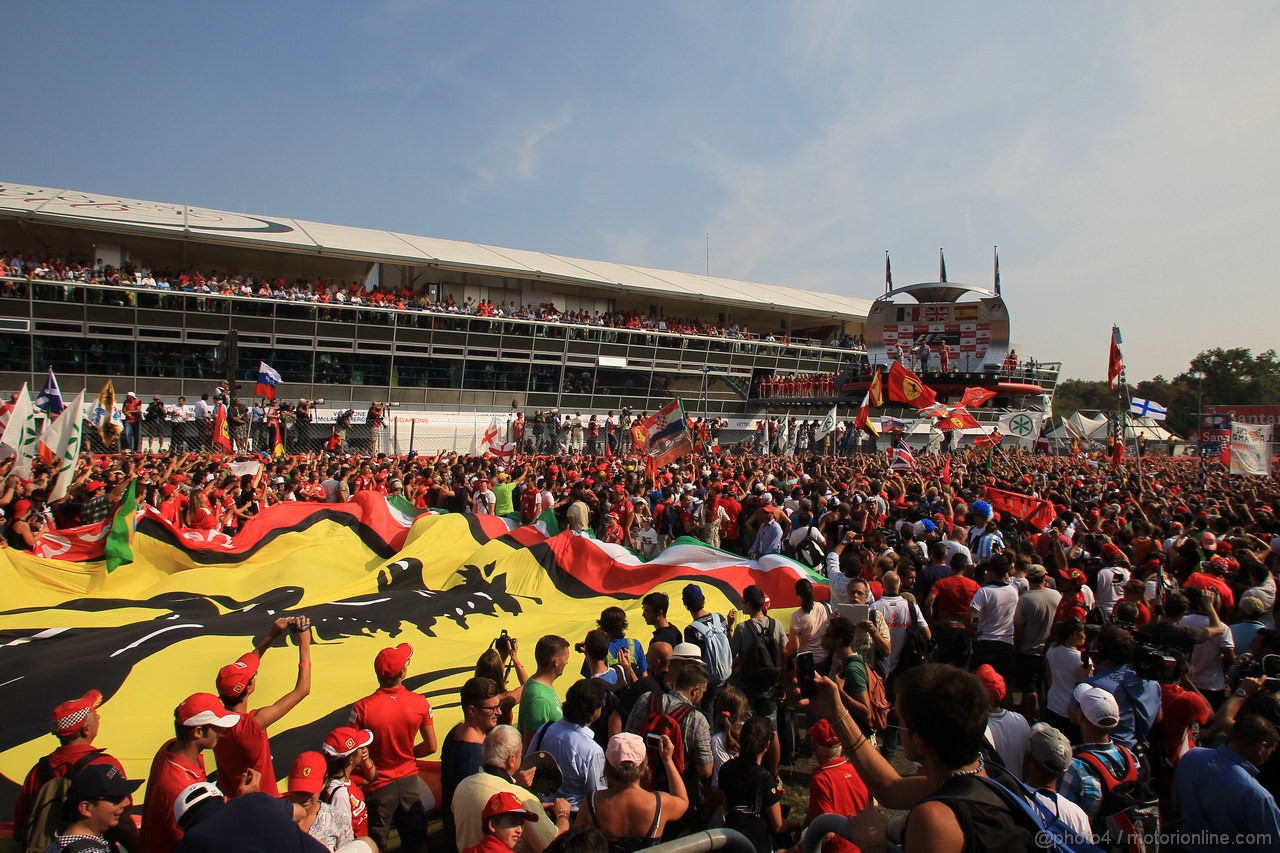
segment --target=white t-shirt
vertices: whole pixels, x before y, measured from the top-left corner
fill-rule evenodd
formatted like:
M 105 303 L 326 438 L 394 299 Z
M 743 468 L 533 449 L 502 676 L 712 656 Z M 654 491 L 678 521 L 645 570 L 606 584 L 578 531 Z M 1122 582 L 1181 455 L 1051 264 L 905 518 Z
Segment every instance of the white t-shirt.
M 831 658 L 831 651 L 823 647 L 823 640 L 831 614 L 830 606 L 824 602 L 815 602 L 812 610 L 807 613 L 801 608 L 797 608 L 791 615 L 788 626 L 789 632 L 796 635 L 798 642 L 798 652 L 808 652 L 813 654 L 815 664 L 820 664 Z
M 488 489 L 476 491 L 472 499 L 473 505 L 473 512 L 478 515 L 485 515 L 492 514 L 496 499 L 495 493 Z
M 1073 691 L 1080 679 L 1081 651 L 1067 646 L 1056 645 L 1048 647 L 1045 657 L 1052 681 L 1047 694 L 1046 705 L 1049 710 L 1064 717 L 1068 717 Z
M 1016 587 L 1007 582 L 989 584 L 980 588 L 975 594 L 970 606 L 971 611 L 977 614 L 978 641 L 994 640 L 1013 644 L 1014 636 L 1014 618 L 1019 595 Z
M 911 623 L 912 615 L 907 600 L 899 595 L 890 596 L 886 595 L 875 601 L 871 606 L 881 613 L 889 629 L 891 648 L 888 666 L 891 673 L 896 666 L 901 649 Z M 915 618 L 922 624 L 926 624 L 923 614 L 918 605 L 915 605 Z
M 1020 714 L 1009 709 L 988 713 L 987 737 L 994 747 L 1004 763 L 1006 769 L 1020 780 L 1022 779 L 1024 762 L 1029 746 L 1031 732 L 1029 722 Z
M 1097 606 L 1109 617 L 1116 603 L 1123 595 L 1123 587 L 1130 577 L 1130 573 L 1127 568 L 1120 566 L 1104 567 L 1099 572 L 1096 580 L 1097 590 Z
M 718 779 L 721 767 L 735 756 L 727 751 L 725 731 L 718 731 L 711 737 L 711 751 L 713 759 L 713 765 L 712 788 L 718 788 Z
M 946 559 L 949 566 L 951 558 L 958 554 L 963 554 L 972 564 L 972 554 L 967 545 L 961 542 L 948 539 L 944 539 L 943 543 L 947 549 L 947 555 Z
M 1216 643 L 1210 640 L 1196 644 L 1192 652 L 1190 664 L 1190 680 L 1200 691 L 1222 691 L 1226 688 L 1222 651 L 1235 649 L 1231 631 L 1223 631 Z M 1207 616 L 1200 614 L 1186 614 L 1178 624 L 1189 627 L 1208 628 L 1209 620 Z
M 1088 815 L 1076 804 L 1057 792 L 1040 789 L 1036 791 L 1037 800 L 1049 809 L 1050 813 L 1056 813 L 1065 825 L 1072 829 L 1079 837 L 1087 839 L 1092 838 L 1093 834 Z
M 657 530 L 651 526 L 649 528 L 641 527 L 638 532 L 637 536 L 640 546 L 641 553 L 646 557 L 656 554 L 659 538 Z

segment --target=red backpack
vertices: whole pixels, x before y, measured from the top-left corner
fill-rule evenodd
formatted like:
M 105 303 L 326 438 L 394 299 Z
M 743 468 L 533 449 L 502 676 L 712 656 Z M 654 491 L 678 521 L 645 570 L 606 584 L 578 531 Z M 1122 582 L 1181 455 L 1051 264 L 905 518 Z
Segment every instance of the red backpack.
M 663 761 L 655 748 L 648 746 L 648 735 L 665 735 L 674 745 L 673 764 L 683 779 L 685 774 L 686 754 L 683 724 L 689 713 L 694 710 L 692 705 L 683 701 L 669 712 L 664 710 L 664 696 L 654 690 L 650 695 L 648 710 L 638 730 L 638 735 L 645 739 L 649 754 L 647 774 L 640 784 L 648 790 L 670 790 Z

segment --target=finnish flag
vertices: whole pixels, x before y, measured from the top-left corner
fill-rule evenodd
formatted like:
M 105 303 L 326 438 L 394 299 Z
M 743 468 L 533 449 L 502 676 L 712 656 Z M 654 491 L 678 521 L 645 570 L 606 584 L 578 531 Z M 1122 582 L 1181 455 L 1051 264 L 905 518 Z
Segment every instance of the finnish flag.
M 1164 420 L 1167 416 L 1167 409 L 1158 403 L 1153 401 L 1136 398 L 1132 398 L 1130 402 L 1130 410 L 1132 414 L 1144 417 L 1149 417 L 1156 420 Z

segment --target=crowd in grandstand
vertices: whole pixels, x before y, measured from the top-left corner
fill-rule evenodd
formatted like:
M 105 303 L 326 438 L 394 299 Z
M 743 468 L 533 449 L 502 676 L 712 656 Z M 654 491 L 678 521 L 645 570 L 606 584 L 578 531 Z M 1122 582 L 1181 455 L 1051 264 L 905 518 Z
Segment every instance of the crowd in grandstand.
M 402 685 L 415 666 L 407 644 L 386 648 L 373 660 L 378 689 L 354 705 L 350 723 L 294 759 L 287 784 L 277 783 L 268 742 L 270 726 L 305 697 L 312 679 L 306 621 L 272 625 L 257 648 L 208 677 L 215 691 L 190 697 L 175 711 L 176 737 L 160 747 L 148 778 L 140 850 L 383 849 L 394 824 L 403 850 L 424 850 L 426 823 L 414 757 L 441 755 L 447 850 L 630 851 L 714 825 L 738 829 L 762 852 L 796 846 L 799 832 L 825 812 L 841 815 L 837 830 L 863 850 L 1045 850 L 1042 827 L 1128 850 L 1117 832 L 1176 833 L 1188 850 L 1279 849 L 1280 640 L 1274 614 L 1280 555 L 1280 489 L 1273 480 L 1231 481 L 1217 464 L 1182 458 L 1147 458 L 1140 472 L 1091 455 L 1041 456 L 986 450 L 917 458 L 915 472 L 889 473 L 887 455 L 693 454 L 650 475 L 641 456 L 599 452 L 492 458 L 450 453 L 400 457 L 319 453 L 265 460 L 253 474 L 228 471 L 228 460 L 205 453 L 85 458 L 67 500 L 47 503 L 48 471 L 39 464 L 28 482 L 9 475 L 0 494 L 7 547 L 27 549 L 43 530 L 107 520 L 130 479 L 138 479 L 138 496 L 177 526 L 234 533 L 276 500 L 344 501 L 363 490 L 402 495 L 418 507 L 496 515 L 527 523 L 553 512 L 561 529 L 624 544 L 648 557 L 684 535 L 751 558 L 781 553 L 816 568 L 826 585 L 800 580 L 792 602 L 768 601 L 756 586 L 741 591 L 741 613 L 709 613 L 701 586 L 686 586 L 678 606 L 659 593 L 643 599 L 644 630 L 612 606 L 585 637 L 542 636 L 527 674 L 516 641 L 487 651 L 460 692 L 464 721 L 440 737 L 428 701 Z M 97 694 L 53 708 L 51 726 L 60 743 L 48 766 L 73 778 L 49 850 L 107 850 L 105 839 L 131 840 L 130 795 L 139 787 L 97 743 Z M 291 638 L 298 651 L 298 683 L 285 696 L 253 711 L 256 674 L 267 650 Z M 784 809 L 780 773 L 803 753 L 814 758 L 807 812 Z M 25 781 L 17 817 L 24 832 L 44 779 L 38 766 Z M 219 761 L 219 784 L 208 785 L 200 755 L 211 748 Z M 907 812 L 888 824 L 882 809 Z M 826 850 L 853 849 L 835 837 Z M 783 619 L 770 608 L 797 607 Z
M 790 336 L 768 332 L 753 334 L 746 325 L 735 322 L 724 325 L 691 318 L 673 318 L 659 313 L 562 310 L 551 302 L 520 305 L 513 301 L 502 303 L 468 296 L 460 302 L 451 295 L 433 299 L 430 286 L 394 288 L 382 285 L 368 289 L 363 282 L 316 279 L 312 281 L 229 272 L 163 271 L 140 266 L 120 268 L 99 263 L 92 265 L 57 259 L 37 259 L 17 253 L 0 253 L 0 280 L 0 294 L 13 295 L 19 291 L 15 279 L 52 282 L 94 284 L 156 291 L 222 295 L 337 306 L 370 307 L 502 319 L 512 319 L 682 335 L 692 335 L 790 344 Z M 861 339 L 838 333 L 826 345 L 850 349 L 858 347 Z

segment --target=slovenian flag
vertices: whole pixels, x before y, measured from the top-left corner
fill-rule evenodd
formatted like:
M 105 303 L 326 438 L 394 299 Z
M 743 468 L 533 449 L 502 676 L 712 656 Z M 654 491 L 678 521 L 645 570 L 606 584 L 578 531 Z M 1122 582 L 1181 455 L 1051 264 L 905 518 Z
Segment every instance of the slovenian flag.
M 279 373 L 264 362 L 260 362 L 255 395 L 259 397 L 274 400 L 276 395 L 276 386 L 282 381 Z

